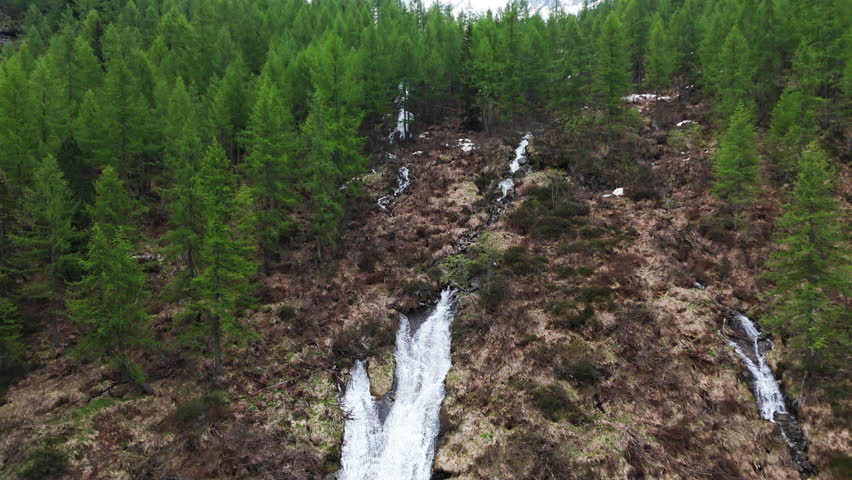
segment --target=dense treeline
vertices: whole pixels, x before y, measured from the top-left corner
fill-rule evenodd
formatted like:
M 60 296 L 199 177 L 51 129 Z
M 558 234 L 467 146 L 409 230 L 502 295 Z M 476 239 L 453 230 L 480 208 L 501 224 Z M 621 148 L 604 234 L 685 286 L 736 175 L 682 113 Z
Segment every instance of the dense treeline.
M 251 338 L 237 317 L 251 301 L 251 280 L 259 272 L 270 273 L 293 238 L 316 238 L 318 262 L 332 253 L 350 190 L 337 187 L 365 170 L 368 140 L 385 138 L 402 107 L 429 123 L 458 111 L 469 128 L 490 130 L 542 109 L 569 118 L 590 105 L 601 123 L 616 127 L 624 116 L 622 97 L 634 90 L 701 89 L 712 102 L 720 126 L 726 127 L 717 156 L 715 192 L 732 204 L 734 224 L 740 219 L 740 207 L 754 198 L 762 181 L 753 125 L 767 126 L 766 158 L 774 181 L 796 183 L 781 226 L 779 245 L 803 254 L 790 262 L 774 256 L 767 276 L 778 285 L 771 298 L 779 305 L 772 323 L 801 341 L 804 351 L 849 347 L 849 326 L 842 306 L 849 294 L 848 258 L 829 181 L 830 168 L 820 144 L 837 151 L 852 94 L 852 18 L 844 0 L 624 0 L 606 1 L 574 17 L 556 7 L 547 19 L 532 13 L 524 2 L 513 2 L 494 14 L 454 16 L 448 8 L 388 0 L 76 0 L 28 1 L 20 43 L 5 47 L 0 72 L 0 331 L 3 370 L 19 356 L 22 325 L 14 300 L 21 295 L 46 299 L 54 347 L 62 343 L 56 320 L 66 315 L 84 330 L 81 353 L 107 356 L 130 377 L 144 384 L 144 374 L 132 360 L 133 347 L 151 341 L 145 327 L 145 274 L 131 258 L 134 244 L 146 236 L 141 219 L 166 216 L 169 231 L 160 239 L 165 256 L 181 267 L 166 292 L 185 307 L 177 325 L 187 343 L 212 352 L 219 372 L 223 341 Z

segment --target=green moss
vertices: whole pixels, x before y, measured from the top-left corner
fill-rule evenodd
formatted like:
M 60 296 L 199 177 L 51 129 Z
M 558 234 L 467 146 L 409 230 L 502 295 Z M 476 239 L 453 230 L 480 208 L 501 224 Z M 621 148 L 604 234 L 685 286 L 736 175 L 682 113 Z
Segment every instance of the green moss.
M 87 418 L 97 412 L 110 407 L 120 402 L 118 399 L 109 397 L 100 397 L 91 401 L 85 406 L 81 408 L 73 415 L 72 420 L 78 421 Z

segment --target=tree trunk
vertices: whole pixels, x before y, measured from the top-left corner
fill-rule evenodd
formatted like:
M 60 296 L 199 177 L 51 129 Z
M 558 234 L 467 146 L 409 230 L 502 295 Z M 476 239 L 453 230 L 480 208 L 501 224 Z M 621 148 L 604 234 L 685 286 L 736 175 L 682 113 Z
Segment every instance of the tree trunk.
M 219 316 L 214 316 L 212 325 L 213 331 L 214 355 L 214 376 L 218 376 L 223 372 L 222 363 L 221 340 L 221 328 Z

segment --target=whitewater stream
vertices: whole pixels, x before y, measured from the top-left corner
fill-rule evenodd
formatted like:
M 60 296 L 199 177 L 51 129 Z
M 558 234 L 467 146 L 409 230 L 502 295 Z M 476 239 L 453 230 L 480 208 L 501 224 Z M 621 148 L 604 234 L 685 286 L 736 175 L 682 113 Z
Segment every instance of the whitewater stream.
M 379 400 L 370 394 L 370 382 L 364 362 L 358 360 L 352 369 L 342 404 L 346 418 L 342 451 L 342 468 L 338 474 L 339 480 L 427 480 L 431 477 L 433 461 L 439 429 L 439 411 L 445 395 L 444 380 L 451 366 L 450 347 L 450 326 L 453 319 L 453 307 L 454 291 L 445 288 L 439 301 L 421 325 L 412 325 L 406 315 L 401 315 L 396 340 L 394 385 L 392 391 Z
M 423 322 L 410 322 L 408 317 L 401 315 L 396 339 L 394 383 L 389 393 L 377 399 L 370 393 L 370 382 L 365 361 L 356 361 L 350 372 L 350 378 L 341 401 L 341 407 L 345 415 L 341 468 L 337 475 L 337 480 L 427 480 L 431 478 L 433 461 L 440 427 L 439 417 L 441 405 L 445 395 L 444 380 L 451 366 L 450 341 L 450 328 L 453 318 L 454 289 L 446 288 Z M 526 150 L 532 135 L 528 133 L 523 136 L 509 167 L 510 175 L 530 172 Z M 397 187 L 390 195 L 380 198 L 376 203 L 385 211 L 393 198 L 399 196 L 410 184 L 408 167 L 402 166 L 397 177 Z M 515 184 L 511 176 L 497 185 L 503 195 L 495 202 L 488 224 L 496 219 Z M 481 228 L 464 234 L 456 246 L 457 254 L 474 243 L 482 232 Z M 469 139 L 459 140 L 459 145 L 466 154 L 476 148 Z
M 814 468 L 807 458 L 807 444 L 802 431 L 793 413 L 789 411 L 778 381 L 766 361 L 765 353 L 773 348 L 772 341 L 762 335 L 753 321 L 743 314 L 734 312 L 729 326 L 734 333 L 734 336 L 722 335 L 731 346 L 749 373 L 750 383 L 760 417 L 777 425 L 803 478 L 814 472 Z

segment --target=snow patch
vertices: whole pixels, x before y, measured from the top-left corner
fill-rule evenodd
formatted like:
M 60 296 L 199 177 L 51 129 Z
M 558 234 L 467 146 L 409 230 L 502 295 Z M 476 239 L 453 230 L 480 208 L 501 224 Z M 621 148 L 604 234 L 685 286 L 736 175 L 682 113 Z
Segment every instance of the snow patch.
M 657 95 L 653 94 L 631 94 L 622 98 L 623 100 L 629 103 L 639 103 L 645 101 L 654 101 L 661 100 L 666 101 L 671 100 L 670 96 Z
M 457 144 L 463 152 L 468 153 L 476 149 L 475 144 L 469 139 L 465 138 L 457 140 Z
M 686 125 L 691 124 L 697 123 L 697 122 L 690 120 L 684 120 L 679 122 L 675 125 L 678 127 L 682 127 Z

